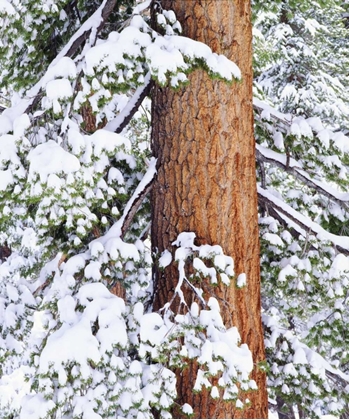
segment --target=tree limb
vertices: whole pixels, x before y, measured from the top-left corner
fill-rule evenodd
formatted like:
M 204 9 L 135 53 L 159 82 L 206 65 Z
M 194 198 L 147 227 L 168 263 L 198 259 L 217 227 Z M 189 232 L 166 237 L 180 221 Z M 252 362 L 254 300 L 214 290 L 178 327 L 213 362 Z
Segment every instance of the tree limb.
M 150 73 L 149 71 L 145 77 L 145 81 L 143 85 L 138 87 L 133 95 L 123 110 L 111 121 L 106 125 L 105 129 L 113 132 L 120 133 L 128 124 L 138 109 L 145 97 L 148 96 L 153 85 L 153 81 L 151 79 Z
M 348 385 L 348 381 L 341 377 L 341 376 L 326 369 L 326 376 L 337 383 L 341 384 L 340 385 L 343 389 Z
M 98 33 L 104 26 L 108 18 L 115 6 L 117 0 L 106 0 L 96 11 L 78 30 L 70 39 L 66 45 L 53 61 L 51 62 L 50 67 L 54 64 L 60 59 L 65 56 L 72 57 L 83 43 L 83 42 L 87 40 L 90 35 L 96 19 L 100 16 L 101 21 L 99 25 L 96 29 Z M 25 111 L 25 113 L 30 113 L 35 107 L 39 103 L 42 88 L 41 85 L 41 80 L 34 86 L 33 90 L 36 92 L 30 102 Z
M 287 126 L 291 126 L 292 121 L 289 115 L 281 113 L 267 104 L 254 97 L 253 100 L 253 107 L 255 111 L 259 112 L 266 111 L 270 113 L 270 117 L 275 120 Z
M 301 233 L 296 230 L 288 225 L 286 220 L 280 216 L 280 214 L 272 207 L 267 207 L 268 214 L 279 222 L 283 227 L 287 229 L 294 239 L 298 240 L 301 235 Z M 265 203 L 258 194 L 258 203 L 261 205 L 265 205 Z M 315 252 L 316 248 L 312 245 L 309 245 L 309 250 L 314 250 Z
M 269 163 L 282 169 L 286 172 L 292 175 L 296 178 L 301 181 L 309 187 L 315 190 L 320 194 L 327 197 L 341 206 L 349 204 L 349 194 L 343 193 L 339 193 L 335 196 L 334 194 L 330 192 L 322 182 L 313 180 L 307 176 L 305 171 L 303 171 L 300 167 L 296 166 L 297 162 L 292 159 L 294 163 L 290 165 L 283 164 L 280 160 L 276 158 L 274 159 L 263 154 L 262 148 L 257 145 L 256 148 L 256 160 L 262 162 Z M 276 155 L 285 156 L 273 151 L 273 155 L 278 156 Z
M 125 207 L 124 212 L 118 223 L 120 223 L 121 229 L 121 238 L 123 238 L 127 231 L 130 225 L 133 218 L 144 199 L 151 189 L 153 184 L 153 181 L 155 177 L 157 172 L 156 167 L 156 159 L 152 158 L 149 162 L 148 166 L 148 170 L 138 185 L 132 196 Z
M 83 42 L 87 40 L 91 33 L 92 27 L 83 32 L 80 36 L 77 37 L 75 33 L 69 42 L 71 44 L 68 50 L 64 55 L 65 56 L 72 57 L 76 52 Z M 116 0 L 106 0 L 106 1 L 102 9 L 101 14 L 102 20 L 100 24 L 97 28 L 98 33 L 103 27 L 109 16 L 113 10 L 116 4 Z M 73 41 L 72 41 L 75 36 L 77 38 Z
M 263 205 L 272 208 L 280 214 L 284 214 L 288 218 L 305 231 L 308 232 L 316 237 L 319 235 L 322 236 L 326 234 L 323 239 L 327 240 L 333 244 L 337 250 L 345 255 L 349 255 L 349 238 L 343 237 L 338 236 L 327 232 L 319 225 L 307 218 L 303 216 L 297 212 L 289 206 L 284 203 L 281 205 L 277 204 L 279 200 L 275 197 L 272 197 L 270 193 L 268 195 L 268 191 L 258 188 L 258 201 Z M 348 246 L 344 246 L 339 243 L 344 241 L 348 242 Z
M 124 239 L 124 237 L 131 224 L 132 221 L 135 215 L 145 198 L 151 190 L 153 185 L 153 178 L 144 188 L 142 191 L 133 202 L 130 208 L 126 214 L 125 213 L 124 218 L 121 229 L 121 239 Z

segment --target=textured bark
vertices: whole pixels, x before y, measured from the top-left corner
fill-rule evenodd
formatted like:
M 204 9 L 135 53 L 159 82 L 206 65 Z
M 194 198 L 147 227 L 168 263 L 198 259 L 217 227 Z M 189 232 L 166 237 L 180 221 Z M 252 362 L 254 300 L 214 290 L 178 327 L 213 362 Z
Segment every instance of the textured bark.
M 224 320 L 227 326 L 237 326 L 243 341 L 249 345 L 255 364 L 265 359 L 260 310 L 259 237 L 257 218 L 257 200 L 255 166 L 255 144 L 253 134 L 251 24 L 250 19 L 250 1 L 243 0 L 161 0 L 162 8 L 174 10 L 183 28 L 183 35 L 208 44 L 214 52 L 224 54 L 237 63 L 242 73 L 242 81 L 231 86 L 219 81 L 212 81 L 201 69 L 191 74 L 189 86 L 176 92 L 168 88 L 154 87 L 152 111 L 153 124 L 152 139 L 153 154 L 158 158 L 158 174 L 152 190 L 152 246 L 154 252 L 161 252 L 166 249 L 172 250 L 171 244 L 181 231 L 194 231 L 197 236 L 197 244 L 220 244 L 226 254 L 234 258 L 236 274 L 247 273 L 247 286 L 239 291 L 233 283 L 229 288 L 220 285 L 212 290 L 207 283 L 204 288 L 207 293 L 212 292 L 220 299 Z M 267 399 L 264 373 L 255 367 L 253 375 L 260 389 L 256 392 L 244 395 L 251 400 L 251 406 L 243 411 L 235 409 L 236 405 L 210 399 L 207 393 L 194 395 L 192 391 L 194 385 L 196 365 L 192 364 L 182 372 L 177 372 L 178 404 L 191 403 L 197 418 L 267 418 Z M 178 273 L 175 265 L 171 265 L 163 272 L 155 270 L 154 310 L 158 310 L 171 299 L 178 280 Z M 189 302 L 195 298 L 188 289 L 185 296 Z M 174 299 L 171 309 L 178 312 L 178 300 Z M 180 412 L 175 410 L 176 419 L 181 416 Z
M 88 102 L 82 106 L 81 109 L 81 116 L 82 114 L 84 125 L 83 123 L 84 131 L 88 133 L 93 133 L 97 130 L 96 121 L 96 117 L 92 110 L 91 106 Z

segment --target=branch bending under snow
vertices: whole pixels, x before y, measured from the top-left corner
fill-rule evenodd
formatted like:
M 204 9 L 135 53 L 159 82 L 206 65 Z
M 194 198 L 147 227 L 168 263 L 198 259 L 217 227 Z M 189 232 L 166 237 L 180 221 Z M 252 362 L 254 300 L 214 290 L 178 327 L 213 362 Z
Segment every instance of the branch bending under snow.
M 253 100 L 253 106 L 254 110 L 261 112 L 266 111 L 268 112 L 271 118 L 289 127 L 292 123 L 292 116 L 288 114 L 284 114 L 278 111 L 271 106 L 260 100 L 254 97 Z
M 116 0 L 104 0 L 100 7 L 94 12 L 92 16 L 85 21 L 82 26 L 78 29 L 65 46 L 51 63 L 49 68 L 56 64 L 63 56 L 72 57 L 83 43 L 88 39 L 93 29 L 95 29 L 97 34 L 102 29 L 109 16 L 113 10 L 116 4 Z M 26 106 L 24 113 L 29 113 L 33 109 L 40 99 L 40 94 L 42 87 L 43 76 L 27 94 L 32 98 L 29 100 L 23 100 Z
M 322 182 L 312 179 L 307 173 L 307 172 L 301 169 L 301 165 L 295 160 L 291 158 L 288 166 L 286 163 L 286 156 L 282 154 L 273 151 L 257 144 L 256 147 L 256 157 L 257 161 L 268 163 L 277 166 L 301 181 L 309 187 L 315 190 L 319 193 L 323 195 L 342 206 L 349 204 L 349 193 L 341 193 Z
M 287 229 L 288 231 L 292 236 L 294 238 L 298 241 L 300 236 L 304 236 L 305 232 L 303 229 L 298 229 L 298 230 L 291 226 L 290 225 L 290 221 L 286 218 L 281 216 L 277 210 L 273 207 L 268 205 L 266 200 L 265 200 L 260 196 L 258 194 L 258 201 L 259 205 L 264 206 L 266 207 L 268 215 L 269 215 L 280 223 L 283 227 Z M 317 248 L 310 244 L 310 245 L 308 249 L 316 252 Z
M 308 232 L 312 234 L 320 240 L 330 241 L 336 248 L 340 252 L 346 255 L 349 255 L 349 237 L 335 235 L 328 232 L 318 224 L 307 217 L 302 215 L 284 202 L 276 197 L 266 190 L 257 185 L 258 195 L 258 199 L 261 204 L 269 206 L 275 210 L 280 216 L 284 215 L 288 219 L 294 223 L 294 228 L 303 236 Z M 285 221 L 289 224 L 287 220 Z

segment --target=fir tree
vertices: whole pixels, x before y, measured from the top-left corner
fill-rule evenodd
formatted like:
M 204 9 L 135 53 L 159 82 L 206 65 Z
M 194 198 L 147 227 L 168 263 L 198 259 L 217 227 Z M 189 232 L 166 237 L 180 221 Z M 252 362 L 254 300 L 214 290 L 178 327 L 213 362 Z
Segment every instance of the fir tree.
M 189 73 L 198 68 L 227 83 L 244 83 L 235 64 L 213 53 L 207 46 L 181 36 L 181 24 L 172 10 L 157 9 L 156 26 L 150 22 L 150 3 L 127 0 L 41 2 L 4 0 L 0 2 L 0 87 L 1 91 L 0 130 L 0 415 L 4 417 L 170 417 L 174 413 L 190 417 L 194 408 L 177 396 L 175 372 L 196 360 L 200 366 L 193 386 L 197 392 L 207 388 L 214 404 L 222 390 L 234 408 L 249 410 L 246 392 L 254 390 L 252 353 L 240 340 L 239 330 L 227 323 L 216 288 L 244 286 L 244 274 L 217 243 L 202 244 L 194 232 L 180 233 L 161 255 L 152 255 L 148 239 L 150 227 L 149 193 L 156 175 L 156 163 L 150 151 L 150 95 L 154 85 L 179 90 L 188 84 Z M 349 288 L 348 185 L 348 96 L 347 3 L 336 1 L 254 1 L 254 101 L 261 258 L 263 320 L 267 360 L 257 368 L 267 370 L 270 409 L 278 411 L 280 418 L 315 417 L 330 413 L 344 418 L 349 416 L 348 292 Z M 153 283 L 151 273 L 154 260 L 162 274 L 176 267 L 178 296 L 185 297 L 188 310 L 175 316 L 171 311 L 152 312 Z M 197 297 L 209 285 L 213 292 L 193 302 L 183 287 L 191 287 Z
M 209 281 L 210 288 L 245 287 L 244 274 L 234 272 L 234 260 L 217 244 L 197 244 L 194 232 L 179 232 L 171 245 L 177 265 L 176 295 L 183 296 L 184 285 L 191 284 L 199 300 L 183 301 L 186 311 L 174 313 L 170 300 L 161 311 L 152 311 L 153 284 L 151 274 L 152 259 L 164 270 L 170 262 L 168 249 L 152 255 L 149 246 L 149 191 L 156 173 L 155 160 L 149 152 L 149 93 L 152 83 L 177 90 L 188 83 L 188 75 L 196 68 L 225 83 L 237 83 L 241 76 L 238 67 L 225 56 L 213 53 L 207 45 L 180 35 L 181 25 L 173 11 L 164 9 L 158 1 L 152 4 L 155 22 L 150 23 L 148 2 L 105 0 L 99 4 L 95 2 L 21 2 L 5 0 L 0 4 L 2 38 L 0 67 L 3 90 L 8 99 L 0 118 L 0 189 L 2 193 L 0 203 L 1 243 L 12 251 L 3 258 L 0 275 L 1 317 L 1 363 L 0 404 L 2 417 L 49 418 L 73 417 L 170 418 L 173 411 L 189 418 L 197 408 L 177 397 L 175 369 L 183 369 L 194 360 L 198 365 L 194 386 L 195 393 L 208 387 L 213 405 L 220 395 L 234 411 L 249 408 L 248 392 L 256 391 L 257 385 L 250 375 L 254 367 L 251 350 L 241 340 L 238 330 L 226 318 L 215 295 L 204 295 L 199 282 Z M 262 334 L 259 347 L 263 350 Z
M 303 2 L 282 1 L 255 5 L 257 72 L 255 91 L 257 158 L 260 181 L 259 197 L 261 217 L 260 222 L 262 244 L 261 261 L 263 286 L 262 290 L 267 353 L 269 394 L 272 406 L 282 418 L 292 418 L 298 413 L 301 418 L 318 417 L 325 413 L 348 416 L 348 340 L 347 333 L 348 259 L 349 244 L 346 227 L 348 216 L 347 204 L 349 139 L 345 135 L 348 119 L 347 94 L 348 78 L 345 71 L 348 53 L 346 42 L 347 34 L 342 17 L 345 11 L 339 2 Z

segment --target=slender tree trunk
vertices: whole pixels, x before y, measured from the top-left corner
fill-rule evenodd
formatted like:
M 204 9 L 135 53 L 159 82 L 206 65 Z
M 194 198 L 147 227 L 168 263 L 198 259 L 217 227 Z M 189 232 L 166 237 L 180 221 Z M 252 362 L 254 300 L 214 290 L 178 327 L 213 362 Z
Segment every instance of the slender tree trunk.
M 213 81 L 200 69 L 190 76 L 190 85 L 176 92 L 168 88 L 154 87 L 152 111 L 153 124 L 152 139 L 152 150 L 158 161 L 158 174 L 152 192 L 152 246 L 154 252 L 161 252 L 167 249 L 172 250 L 171 244 L 181 231 L 191 231 L 197 234 L 197 244 L 220 244 L 226 254 L 234 258 L 236 274 L 247 273 L 247 287 L 238 290 L 233 283 L 230 287 L 219 286 L 213 290 L 221 302 L 223 318 L 227 326 L 237 326 L 243 341 L 249 345 L 255 364 L 265 359 L 261 320 L 259 254 L 259 236 L 257 220 L 257 200 L 255 166 L 255 143 L 253 134 L 252 83 L 252 60 L 250 6 L 249 0 L 161 0 L 162 8 L 174 10 L 183 28 L 183 35 L 208 44 L 214 52 L 224 54 L 238 64 L 242 74 L 242 81 L 231 86 L 219 81 Z M 244 410 L 236 410 L 235 405 L 210 399 L 207 392 L 197 395 L 193 394 L 196 367 L 194 363 L 187 370 L 177 373 L 178 404 L 191 403 L 197 418 L 266 418 L 268 406 L 264 373 L 256 367 L 252 375 L 260 389 L 256 392 L 246 394 L 252 405 Z M 160 309 L 172 296 L 178 280 L 177 268 L 172 264 L 163 272 L 155 270 L 154 310 Z M 178 301 L 174 300 L 172 308 L 175 313 L 178 309 Z M 187 289 L 186 299 L 194 299 Z M 180 413 L 175 410 L 174 415 L 179 418 Z

